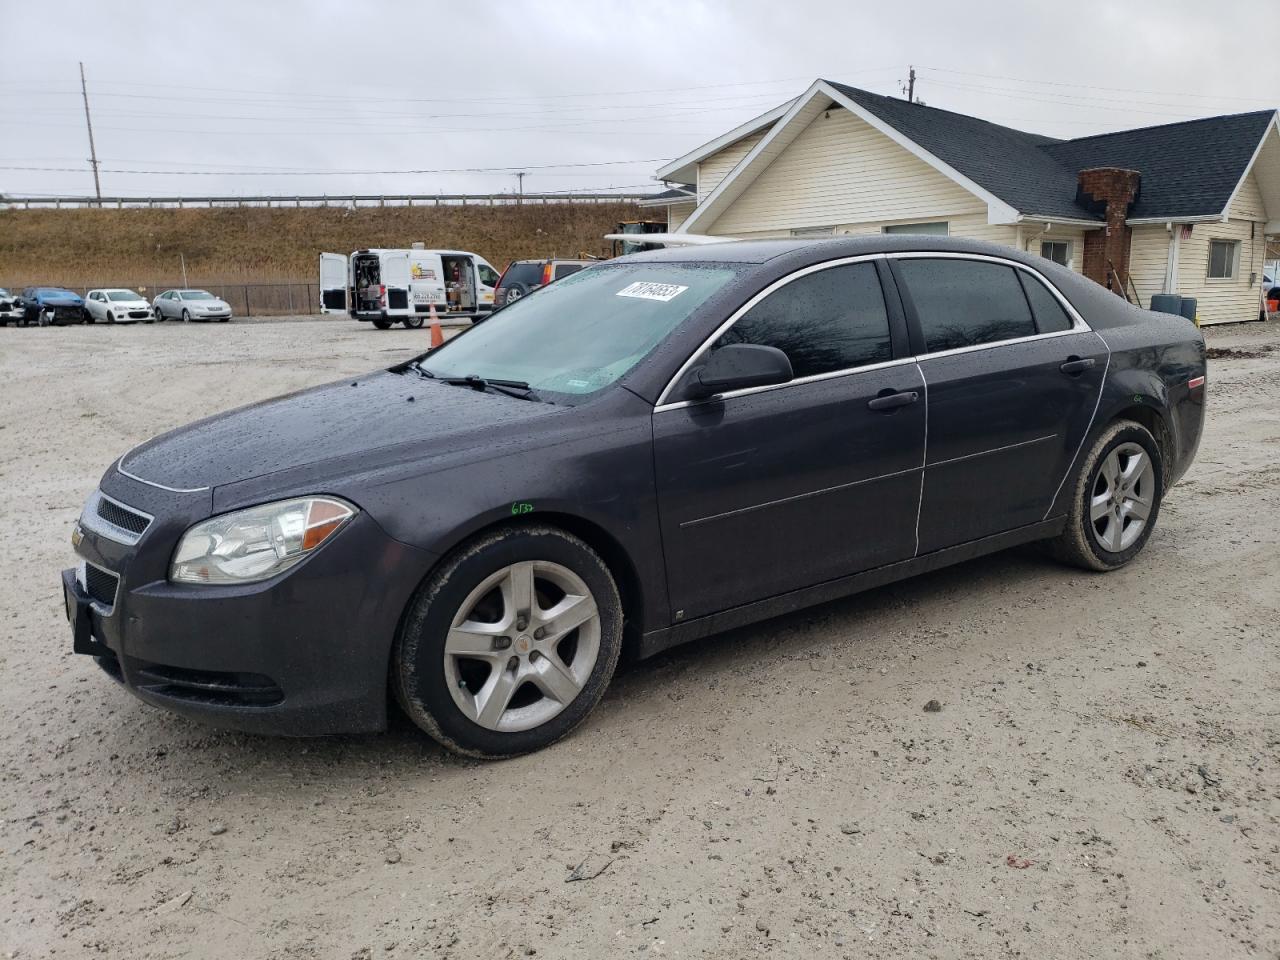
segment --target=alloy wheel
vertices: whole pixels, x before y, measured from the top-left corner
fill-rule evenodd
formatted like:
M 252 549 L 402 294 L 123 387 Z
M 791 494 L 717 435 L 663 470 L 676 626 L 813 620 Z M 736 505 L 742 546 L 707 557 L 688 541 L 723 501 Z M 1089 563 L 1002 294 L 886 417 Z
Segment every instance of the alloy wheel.
M 567 567 L 548 561 L 522 561 L 504 567 L 485 579 L 467 595 L 453 619 L 444 644 L 445 678 L 454 702 L 467 718 L 488 730 L 515 732 L 535 728 L 557 716 L 577 697 L 590 678 L 600 652 L 601 618 L 597 604 L 585 582 Z
M 1101 465 L 1095 479 L 1090 501 L 1090 527 L 1095 540 L 1102 549 L 1114 553 L 1123 552 L 1136 542 L 1146 525 L 1155 501 L 1155 475 L 1151 458 L 1139 443 L 1125 442 L 1112 449 Z

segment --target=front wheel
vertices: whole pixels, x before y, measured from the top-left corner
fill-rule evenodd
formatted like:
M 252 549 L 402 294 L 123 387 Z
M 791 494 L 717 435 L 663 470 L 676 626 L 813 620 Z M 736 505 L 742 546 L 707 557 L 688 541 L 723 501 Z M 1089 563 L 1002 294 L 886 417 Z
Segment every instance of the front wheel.
M 504 528 L 483 536 L 453 553 L 419 590 L 411 604 L 395 646 L 392 667 L 392 685 L 403 709 L 419 727 L 454 753 L 492 759 L 515 756 L 546 747 L 570 733 L 599 702 L 614 672 L 622 644 L 623 613 L 618 591 L 610 571 L 598 554 L 578 538 L 550 526 Z
M 40 327 L 46 327 L 52 325 L 52 315 L 47 311 L 43 309 L 38 313 L 37 325 Z
M 392 325 L 391 321 L 383 319 L 376 319 L 372 321 L 374 327 L 380 330 L 388 330 Z
M 1066 528 L 1050 545 L 1051 551 L 1061 560 L 1089 570 L 1108 571 L 1124 566 L 1143 549 L 1156 523 L 1163 494 L 1163 462 L 1159 446 L 1149 431 L 1137 422 L 1122 420 L 1110 425 L 1093 445 L 1076 478 Z
M 188 310 L 184 309 L 181 314 L 181 318 L 183 322 L 190 322 L 191 317 Z
M 405 317 L 402 322 L 406 329 L 421 329 L 424 323 L 424 319 L 422 316 L 414 315 L 413 316 Z

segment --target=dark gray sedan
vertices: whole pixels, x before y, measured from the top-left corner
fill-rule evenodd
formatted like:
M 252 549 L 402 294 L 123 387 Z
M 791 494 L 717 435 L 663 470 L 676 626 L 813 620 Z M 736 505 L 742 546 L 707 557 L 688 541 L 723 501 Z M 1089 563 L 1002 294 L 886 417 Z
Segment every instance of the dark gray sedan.
M 540 290 L 415 361 L 209 418 L 137 446 L 106 471 L 72 534 L 80 563 L 62 575 L 74 646 L 146 702 L 237 728 L 302 735 L 382 729 L 391 697 L 428 734 L 460 753 L 500 758 L 544 747 L 570 732 L 599 701 L 624 650 L 640 655 L 1028 541 L 1044 541 L 1062 560 L 1099 572 L 1124 566 L 1144 548 L 1166 493 L 1192 461 L 1203 425 L 1206 365 L 1203 338 L 1188 320 L 1141 310 L 1063 267 L 1000 246 L 927 237 L 745 242 L 642 254 L 592 267 Z

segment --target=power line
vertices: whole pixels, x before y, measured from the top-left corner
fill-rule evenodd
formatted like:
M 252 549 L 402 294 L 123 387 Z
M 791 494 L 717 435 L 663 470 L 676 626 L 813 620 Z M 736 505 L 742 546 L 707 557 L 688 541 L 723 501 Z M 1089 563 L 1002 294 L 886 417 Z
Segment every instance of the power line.
M 1271 104 L 1275 102 L 1274 98 L 1258 98 L 1227 95 L 1186 93 L 1166 90 L 1150 90 L 1071 83 L 1067 82 L 984 74 L 943 68 L 923 66 L 919 69 L 967 76 L 1041 85 L 1067 87 L 1075 89 L 1091 89 L 1112 92 L 1152 94 L 1153 95 L 1218 100 L 1238 100 L 1244 102 L 1266 103 Z
M 104 168 L 105 172 L 136 175 L 231 176 L 325 176 L 463 174 L 490 174 L 504 176 L 518 175 L 523 176 L 526 171 L 611 166 L 661 164 L 671 158 L 655 159 L 491 167 L 379 170 L 248 170 L 221 171 L 213 170 L 155 170 Z M 0 170 L 48 172 L 78 172 L 79 168 L 66 167 L 4 165 Z

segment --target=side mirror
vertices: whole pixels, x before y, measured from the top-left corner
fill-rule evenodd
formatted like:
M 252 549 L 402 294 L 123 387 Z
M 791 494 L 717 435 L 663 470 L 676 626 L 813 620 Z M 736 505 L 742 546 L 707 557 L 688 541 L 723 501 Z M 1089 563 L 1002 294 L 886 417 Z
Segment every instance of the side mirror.
M 790 382 L 794 376 L 790 361 L 783 351 L 775 347 L 752 344 L 729 344 L 712 351 L 706 362 L 694 370 L 685 390 L 685 398 L 693 400 L 702 399 L 735 390 Z

